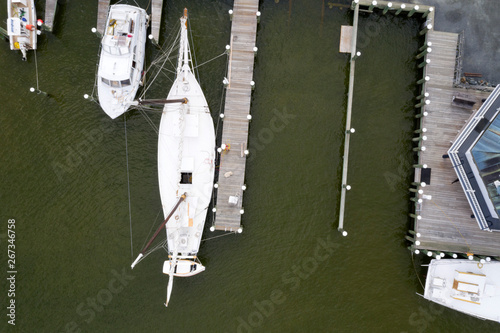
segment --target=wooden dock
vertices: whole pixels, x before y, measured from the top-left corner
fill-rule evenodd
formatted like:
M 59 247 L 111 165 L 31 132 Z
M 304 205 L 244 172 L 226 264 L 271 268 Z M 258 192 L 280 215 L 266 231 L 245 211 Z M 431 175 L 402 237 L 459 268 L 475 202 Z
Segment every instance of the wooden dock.
M 421 216 L 421 220 L 415 220 L 415 231 L 422 235 L 418 238 L 420 244 L 417 248 L 422 249 L 458 253 L 472 252 L 479 255 L 500 256 L 500 233 L 481 231 L 475 219 L 471 217 L 472 211 L 459 182 L 453 182 L 458 178 L 448 158 L 443 158 L 456 136 L 471 116 L 480 106 L 481 100 L 490 94 L 473 90 L 466 90 L 467 95 L 475 96 L 477 102 L 472 111 L 452 105 L 453 96 L 459 93 L 464 93 L 464 89 L 453 87 L 458 37 L 459 34 L 430 31 L 427 35 L 427 41 L 432 42 L 432 52 L 426 55 L 432 61 L 425 68 L 425 74 L 431 78 L 426 84 L 425 91 L 430 94 L 428 99 L 432 102 L 424 108 L 429 114 L 421 119 L 421 127 L 426 129 L 427 140 L 421 143 L 427 149 L 419 153 L 419 164 L 426 164 L 431 173 L 430 183 L 423 187 L 423 194 L 418 197 L 423 199 L 421 204 L 416 203 L 416 213 Z M 415 176 L 415 181 L 421 181 L 421 169 L 417 169 Z
M 350 46 L 351 59 L 350 63 L 349 84 L 348 93 L 347 112 L 346 119 L 344 149 L 342 174 L 341 193 L 339 213 L 339 223 L 338 230 L 342 232 L 344 236 L 348 234 L 343 230 L 344 224 L 345 203 L 347 191 L 347 187 L 348 161 L 351 125 L 352 104 L 354 87 L 355 59 L 353 57 L 356 53 L 357 34 L 358 28 L 359 6 L 356 6 L 354 10 L 354 15 L 353 26 L 350 33 L 351 37 Z
M 98 0 L 98 8 L 97 23 L 96 28 L 98 32 L 102 35 L 104 34 L 104 30 L 108 13 L 109 3 L 110 5 L 110 0 Z
M 215 219 L 214 226 L 216 230 L 233 231 L 241 231 L 241 222 L 243 191 L 245 175 L 246 155 L 248 137 L 249 119 L 251 98 L 254 61 L 254 49 L 256 40 L 258 0 L 235 0 L 234 4 L 230 42 L 230 50 L 228 70 L 228 77 L 229 83 L 226 91 L 222 137 L 221 144 L 228 147 L 221 152 L 218 182 Z
M 53 31 L 54 20 L 57 7 L 57 0 L 46 0 L 45 8 L 44 27 L 46 29 L 50 31 Z
M 161 25 L 162 15 L 163 4 L 163 0 L 153 0 L 152 2 L 151 17 L 151 33 L 153 36 L 153 38 L 157 43 L 159 39 L 159 34 Z

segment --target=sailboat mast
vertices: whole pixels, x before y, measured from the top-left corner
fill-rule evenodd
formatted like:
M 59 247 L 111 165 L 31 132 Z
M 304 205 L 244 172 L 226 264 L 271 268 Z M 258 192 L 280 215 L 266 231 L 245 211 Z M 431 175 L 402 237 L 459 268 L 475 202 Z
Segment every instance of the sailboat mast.
M 187 65 L 189 62 L 189 45 L 187 31 L 187 8 L 184 9 L 184 14 L 180 19 L 181 23 L 180 42 L 180 46 L 178 59 L 177 74 L 178 74 L 182 71 L 183 65 Z

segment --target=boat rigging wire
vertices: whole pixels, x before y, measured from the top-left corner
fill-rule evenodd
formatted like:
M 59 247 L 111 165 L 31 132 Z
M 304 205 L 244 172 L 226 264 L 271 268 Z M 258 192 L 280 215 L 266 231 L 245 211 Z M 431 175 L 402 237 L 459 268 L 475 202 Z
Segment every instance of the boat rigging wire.
M 37 58 L 36 53 L 36 48 L 34 51 L 35 62 L 36 78 L 36 89 L 39 90 L 39 86 L 38 73 Z
M 412 264 L 416 275 L 419 281 L 419 282 L 423 289 L 425 289 L 425 288 L 416 269 L 415 264 L 414 258 L 414 254 L 411 250 L 410 254 L 411 253 Z
M 235 232 L 230 232 L 220 235 L 204 239 L 201 240 L 201 242 L 210 240 L 221 237 L 231 235 L 235 234 L 234 235 L 238 234 Z
M 131 257 L 133 260 L 133 237 L 132 226 L 131 205 L 130 184 L 129 171 L 128 150 L 127 135 L 126 118 L 126 114 L 124 114 L 124 124 L 125 136 L 126 156 L 126 160 L 127 180 L 128 197 L 129 215 L 130 236 L 131 253 Z
M 194 69 L 198 69 L 197 68 L 202 66 L 220 57 L 228 53 L 224 52 L 211 59 L 202 63 L 203 64 L 198 65 L 195 67 L 194 68 Z

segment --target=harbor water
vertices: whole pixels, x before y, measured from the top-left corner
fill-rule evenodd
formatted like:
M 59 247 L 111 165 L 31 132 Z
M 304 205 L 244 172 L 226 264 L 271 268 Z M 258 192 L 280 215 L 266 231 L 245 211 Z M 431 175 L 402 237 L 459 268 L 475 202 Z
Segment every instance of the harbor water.
M 93 100 L 84 100 L 83 94 L 93 95 L 100 40 L 91 31 L 97 16 L 97 1 L 64 1 L 59 2 L 53 33 L 42 34 L 36 54 L 28 52 L 28 62 L 22 62 L 20 53 L 11 51 L 7 42 L 0 49 L 0 143 L 0 186 L 1 332 L 452 332 L 493 331 L 496 325 L 429 303 L 421 297 L 425 275 L 422 258 L 410 255 L 404 237 L 410 227 L 408 187 L 412 179 L 414 110 L 419 74 L 414 57 L 422 42 L 418 37 L 419 21 L 391 15 L 359 15 L 358 49 L 363 53 L 356 63 L 352 125 L 356 130 L 350 141 L 348 182 L 353 188 L 347 193 L 344 226 L 347 238 L 337 232 L 350 55 L 339 53 L 340 26 L 353 24 L 349 1 L 261 0 L 257 40 L 258 51 L 254 72 L 256 87 L 253 94 L 244 204 L 243 234 L 210 233 L 212 217 L 208 217 L 199 256 L 207 271 L 190 278 L 175 278 L 169 308 L 164 308 L 168 277 L 161 273 L 166 251 L 156 251 L 130 270 L 131 263 L 162 218 L 157 175 L 157 134 L 149 119 L 158 127 L 160 113 L 132 111 L 112 121 Z M 168 45 L 178 32 L 178 19 L 187 6 L 198 65 L 222 54 L 230 39 L 231 22 L 227 13 L 234 3 L 229 0 L 165 0 L 160 44 Z M 221 109 L 227 63 L 225 54 L 198 68 L 200 81 L 220 135 L 218 116 Z M 166 98 L 173 74 L 159 75 L 144 97 Z M 8 220 L 15 223 L 15 283 L 11 281 L 8 264 Z M 148 40 L 146 66 L 161 54 Z M 15 301 L 15 326 L 8 323 L 11 302 Z M 44 2 L 37 2 L 39 17 L 44 11 Z M 7 8 L 0 8 L 0 15 L 5 21 Z M 140 0 L 139 5 L 146 9 L 150 1 Z

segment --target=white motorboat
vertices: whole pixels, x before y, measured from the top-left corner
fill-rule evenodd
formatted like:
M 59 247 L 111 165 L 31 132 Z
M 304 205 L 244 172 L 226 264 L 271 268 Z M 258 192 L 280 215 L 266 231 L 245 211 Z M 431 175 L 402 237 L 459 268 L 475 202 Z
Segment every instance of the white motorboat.
M 195 275 L 206 270 L 197 257 L 212 192 L 214 179 L 215 141 L 215 134 L 213 122 L 208 105 L 200 86 L 193 72 L 191 53 L 188 40 L 187 21 L 187 9 L 181 18 L 180 45 L 176 78 L 167 97 L 160 122 L 158 144 L 158 167 L 160 195 L 165 218 L 163 223 L 132 265 L 132 269 L 139 261 L 165 224 L 169 259 L 163 264 L 163 273 L 169 275 L 166 307 L 172 291 L 173 277 L 186 277 Z
M 20 50 L 24 61 L 27 57 L 27 50 L 36 50 L 37 46 L 37 21 L 34 0 L 7 0 L 8 13 L 7 28 L 7 32 L 9 37 L 11 50 Z
M 450 308 L 478 318 L 492 320 L 500 323 L 500 262 L 494 261 L 486 261 L 480 262 L 468 260 L 450 259 L 445 259 L 439 260 L 433 259 L 429 265 L 428 270 L 424 294 L 424 298 Z
M 134 6 L 118 4 L 110 7 L 101 44 L 101 52 L 97 77 L 99 103 L 103 110 L 113 119 L 127 111 L 134 99 L 141 82 L 145 54 L 146 32 L 148 24 L 148 16 L 145 10 Z

